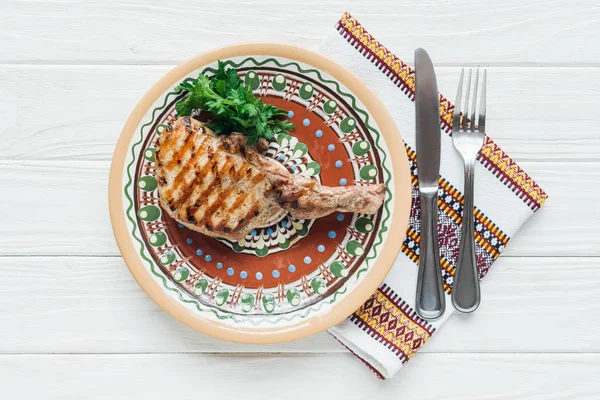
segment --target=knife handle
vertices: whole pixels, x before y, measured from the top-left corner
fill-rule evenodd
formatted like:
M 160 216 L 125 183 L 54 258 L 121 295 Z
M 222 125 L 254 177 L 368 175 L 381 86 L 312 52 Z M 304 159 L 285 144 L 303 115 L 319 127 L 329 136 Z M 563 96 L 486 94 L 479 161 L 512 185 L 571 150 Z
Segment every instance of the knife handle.
M 420 193 L 421 209 L 421 224 L 420 247 L 418 276 L 416 298 L 416 311 L 423 318 L 429 320 L 439 318 L 443 313 L 445 309 L 445 299 L 442 284 L 437 232 L 437 189 L 434 193 Z

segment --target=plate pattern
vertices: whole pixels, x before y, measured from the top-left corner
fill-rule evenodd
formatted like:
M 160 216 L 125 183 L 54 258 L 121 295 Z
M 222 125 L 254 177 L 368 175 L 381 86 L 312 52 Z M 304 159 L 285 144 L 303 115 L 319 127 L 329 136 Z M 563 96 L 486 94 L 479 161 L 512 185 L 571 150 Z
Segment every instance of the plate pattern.
M 304 175 L 326 185 L 365 185 L 384 183 L 388 188 L 383 206 L 376 215 L 338 214 L 316 220 L 296 220 L 284 212 L 278 214 L 265 226 L 256 229 L 240 241 L 234 242 L 223 239 L 212 239 L 184 228 L 161 210 L 158 199 L 154 151 L 156 139 L 175 118 L 174 104 L 186 94 L 173 89 L 164 95 L 141 123 L 138 136 L 131 141 L 129 161 L 124 176 L 125 207 L 132 237 L 139 245 L 139 253 L 153 275 L 179 300 L 220 319 L 259 325 L 303 318 L 330 305 L 353 288 L 378 256 L 378 248 L 385 239 L 391 213 L 392 181 L 391 167 L 384 142 L 355 98 L 336 82 L 323 76 L 319 71 L 289 60 L 269 57 L 247 57 L 227 60 L 226 64 L 236 67 L 242 77 L 264 101 L 289 110 L 288 116 L 299 128 L 290 135 L 279 135 L 264 154 L 282 163 L 290 172 Z M 216 72 L 213 64 L 200 70 L 209 75 Z

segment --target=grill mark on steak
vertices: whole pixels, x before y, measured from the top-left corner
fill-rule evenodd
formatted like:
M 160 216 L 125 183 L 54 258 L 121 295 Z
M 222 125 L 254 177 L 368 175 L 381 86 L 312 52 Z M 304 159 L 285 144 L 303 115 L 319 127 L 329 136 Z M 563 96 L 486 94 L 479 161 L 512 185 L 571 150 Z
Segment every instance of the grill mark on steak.
M 283 208 L 296 218 L 308 219 L 321 217 L 337 210 L 344 212 L 374 213 L 383 201 L 385 187 L 381 185 L 338 187 L 321 186 L 317 181 L 303 176 L 293 175 L 278 162 L 264 156 L 260 151 L 261 146 L 245 146 L 246 137 L 238 133 L 218 136 L 195 119 L 180 119 L 174 122 L 172 131 L 158 137 L 156 153 L 158 185 L 160 204 L 167 213 L 192 229 L 211 236 L 239 240 L 254 228 L 263 224 Z
M 223 207 L 227 199 L 235 188 L 235 182 L 230 181 L 228 186 L 223 188 L 223 193 L 214 200 L 212 204 L 207 207 L 203 214 L 208 216 L 206 220 L 210 219 L 212 222 L 213 218 L 212 217 L 215 212 Z M 215 180 L 219 179 L 222 183 L 223 179 L 223 175 L 227 176 L 235 161 L 232 157 L 228 157 L 224 165 L 215 172 Z M 227 215 L 223 215 L 224 219 Z M 228 210 L 223 210 L 224 213 Z
M 196 196 L 192 200 L 191 195 L 186 199 L 186 203 L 181 203 L 184 204 L 189 203 L 193 206 L 187 206 L 187 212 L 192 212 L 195 216 L 196 210 L 200 208 L 214 189 L 219 183 L 212 175 L 208 175 L 208 171 L 213 169 L 213 163 L 217 163 L 215 159 L 204 165 L 201 171 L 199 176 L 203 176 L 204 178 L 202 183 L 208 185 L 205 187 L 201 187 L 197 192 Z M 192 194 L 196 191 L 192 190 Z
M 196 178 L 194 177 L 189 181 L 185 178 L 191 170 L 195 168 L 196 164 L 193 159 L 193 156 L 190 156 L 190 158 L 186 164 L 176 176 L 173 180 L 171 190 L 167 192 L 172 195 L 182 189 L 182 193 L 178 202 L 177 200 L 177 206 L 181 205 L 189 195 L 193 187 L 193 183 Z
M 253 192 L 253 190 L 264 178 L 264 174 L 259 172 L 249 183 L 244 192 L 238 193 L 236 199 L 232 205 L 228 207 L 226 205 L 226 200 L 232 193 L 235 188 L 233 185 L 226 190 L 222 198 L 219 198 L 220 202 L 219 206 L 215 209 L 212 208 L 207 211 L 220 211 L 222 220 L 227 220 L 231 218 L 241 206 L 245 203 L 248 198 L 251 202 L 250 207 L 253 211 L 261 205 L 257 198 L 248 194 Z M 244 216 L 237 225 L 241 225 L 247 219 Z
M 166 157 L 167 159 L 168 154 L 166 154 L 171 147 L 170 147 L 175 140 L 177 135 L 167 135 L 165 140 L 162 135 L 158 140 L 157 146 L 159 146 L 155 152 L 156 161 L 159 167 L 163 167 Z M 166 150 L 161 151 L 161 148 L 163 148 Z
M 192 151 L 191 147 L 193 146 L 193 141 L 190 141 L 190 139 L 196 136 L 197 129 L 185 129 L 186 134 L 183 141 L 183 144 L 177 148 L 169 161 L 166 165 L 166 169 L 171 169 L 177 164 L 181 164 L 181 160 L 187 157 L 188 153 Z
M 210 170 L 214 168 L 214 165 L 210 162 L 205 164 L 201 169 L 195 169 L 195 175 L 190 182 L 184 180 L 186 174 L 178 174 L 173 183 L 173 185 L 175 192 L 182 186 L 185 185 L 184 189 L 182 193 L 182 199 L 178 202 L 178 206 L 185 203 L 185 202 L 195 188 L 197 183 L 201 183 L 206 176 Z M 196 167 L 197 163 L 192 160 L 188 163 L 191 167 Z
M 190 183 L 186 186 L 177 202 L 177 207 L 179 207 L 184 204 L 185 204 L 188 199 L 192 194 L 195 188 L 203 183 L 203 178 L 206 174 L 207 171 L 203 171 L 209 167 L 207 163 L 203 168 L 199 169 L 200 170 L 196 169 L 194 178 L 192 179 Z
M 206 204 L 209 198 L 218 187 L 221 183 L 221 179 L 215 175 L 208 185 L 208 186 L 201 190 L 193 201 L 194 214 L 198 223 L 209 222 L 205 216 L 207 215 L 203 208 Z M 189 202 L 192 203 L 192 201 Z

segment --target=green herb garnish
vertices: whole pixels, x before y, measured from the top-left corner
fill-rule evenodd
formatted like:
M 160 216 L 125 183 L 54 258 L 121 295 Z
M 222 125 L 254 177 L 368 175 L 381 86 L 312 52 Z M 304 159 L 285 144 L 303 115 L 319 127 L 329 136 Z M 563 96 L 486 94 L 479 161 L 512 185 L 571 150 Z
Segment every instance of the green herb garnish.
M 272 105 L 263 103 L 261 99 L 255 97 L 250 86 L 246 86 L 239 77 L 236 69 L 231 67 L 225 69 L 224 62 L 218 60 L 218 70 L 216 75 L 210 78 L 203 74 L 199 75 L 197 79 L 189 80 L 178 85 L 178 90 L 190 92 L 187 97 L 177 102 L 176 109 L 178 117 L 191 115 L 193 110 L 200 110 L 210 114 L 210 121 L 205 124 L 217 134 L 236 132 L 244 133 L 248 138 L 247 145 L 255 144 L 261 137 L 271 141 L 276 134 L 287 132 L 296 129 L 293 123 L 281 117 L 288 112 Z

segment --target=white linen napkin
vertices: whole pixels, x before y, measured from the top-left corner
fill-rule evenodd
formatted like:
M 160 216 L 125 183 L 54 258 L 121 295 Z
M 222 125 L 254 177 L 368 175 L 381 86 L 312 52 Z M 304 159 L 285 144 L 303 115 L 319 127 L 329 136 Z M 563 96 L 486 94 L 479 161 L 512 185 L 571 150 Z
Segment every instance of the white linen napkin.
M 384 282 L 368 301 L 347 320 L 328 331 L 373 370 L 381 379 L 392 377 L 424 344 L 429 338 L 453 313 L 450 296 L 459 242 L 462 211 L 463 170 L 460 155 L 454 148 L 450 134 L 453 106 L 444 96 L 440 95 L 440 122 L 442 129 L 438 225 L 439 245 L 446 300 L 446 312 L 442 318 L 430 323 L 419 318 L 414 310 L 419 252 L 419 203 L 415 151 L 414 71 L 372 37 L 356 19 L 345 13 L 336 25 L 337 32 L 323 42 L 320 51 L 352 71 L 364 81 L 381 99 L 397 124 L 407 148 L 413 179 L 413 204 L 407 235 L 400 253 Z M 476 165 L 475 216 L 476 252 L 480 277 L 484 276 L 524 221 L 542 206 L 547 197 L 546 193 L 487 136 Z

